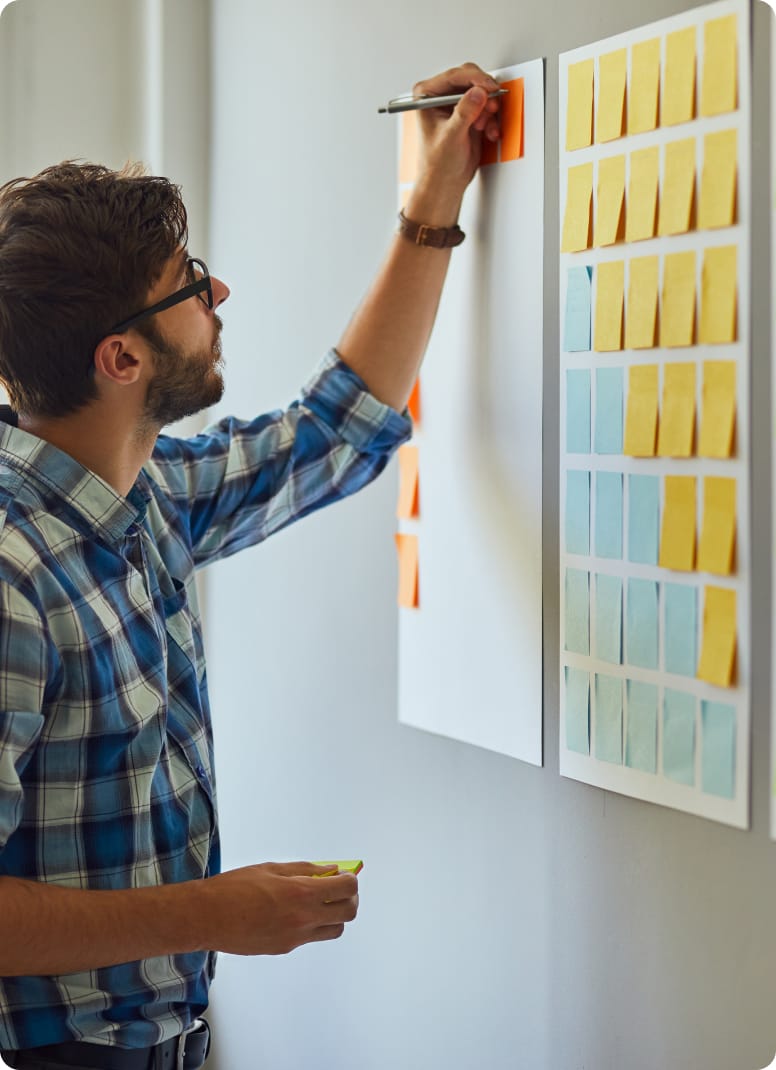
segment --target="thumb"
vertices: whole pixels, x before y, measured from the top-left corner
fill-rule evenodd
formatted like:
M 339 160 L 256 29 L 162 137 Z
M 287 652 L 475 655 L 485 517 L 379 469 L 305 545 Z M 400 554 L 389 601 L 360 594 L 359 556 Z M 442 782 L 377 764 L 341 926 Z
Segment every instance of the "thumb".
M 451 118 L 467 129 L 473 125 L 480 116 L 488 100 L 487 92 L 481 86 L 472 86 L 465 94 L 456 107 Z

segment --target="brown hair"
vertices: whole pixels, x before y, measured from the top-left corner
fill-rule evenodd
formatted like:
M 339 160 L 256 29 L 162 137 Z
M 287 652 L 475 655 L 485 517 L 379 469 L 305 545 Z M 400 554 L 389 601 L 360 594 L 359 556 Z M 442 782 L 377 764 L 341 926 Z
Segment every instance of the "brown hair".
M 187 242 L 187 219 L 179 188 L 162 177 L 147 176 L 141 165 L 129 165 L 117 172 L 100 165 L 67 161 L 44 170 L 33 178 L 17 178 L 0 187 L 0 378 L 16 410 L 29 415 L 57 417 L 76 411 L 97 396 L 94 378 L 89 372 L 95 346 L 113 327 L 142 308 L 170 258 Z

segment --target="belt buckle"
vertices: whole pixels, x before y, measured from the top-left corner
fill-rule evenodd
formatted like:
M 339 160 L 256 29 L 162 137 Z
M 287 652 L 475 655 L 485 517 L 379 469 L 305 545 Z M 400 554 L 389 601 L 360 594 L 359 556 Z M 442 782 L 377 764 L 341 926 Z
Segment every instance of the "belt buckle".
M 184 1070 L 185 1051 L 186 1043 L 186 1037 L 193 1027 L 190 1027 L 178 1036 L 176 1048 L 176 1066 L 175 1070 Z

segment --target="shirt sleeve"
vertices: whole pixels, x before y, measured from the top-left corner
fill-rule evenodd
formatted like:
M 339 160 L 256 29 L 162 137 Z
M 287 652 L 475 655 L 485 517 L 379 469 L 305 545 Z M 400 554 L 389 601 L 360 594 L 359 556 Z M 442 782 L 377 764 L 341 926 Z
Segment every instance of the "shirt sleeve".
M 375 399 L 359 376 L 331 350 L 292 406 L 245 421 L 229 416 L 190 440 L 160 436 L 147 472 L 173 501 L 180 518 L 189 527 L 194 565 L 203 565 L 259 542 L 271 534 L 315 510 L 347 496 L 367 485 L 383 470 L 394 452 L 413 432 L 408 412 L 400 413 Z

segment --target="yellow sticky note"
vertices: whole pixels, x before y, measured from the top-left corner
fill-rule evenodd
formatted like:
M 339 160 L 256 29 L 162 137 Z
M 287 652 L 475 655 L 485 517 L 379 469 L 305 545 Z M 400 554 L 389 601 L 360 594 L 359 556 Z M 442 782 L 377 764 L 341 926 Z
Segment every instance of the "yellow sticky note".
M 704 156 L 700 189 L 698 216 L 698 229 L 705 229 L 732 226 L 736 221 L 737 164 L 737 131 L 732 129 L 706 135 L 704 139 Z
M 398 456 L 400 472 L 400 482 L 397 506 L 397 517 L 404 519 L 418 517 L 419 449 L 415 446 L 405 445 L 398 450 Z
M 625 349 L 654 348 L 656 331 L 659 273 L 659 257 L 655 256 L 635 258 L 630 261 L 629 270 L 628 298 L 625 322 Z
M 395 535 L 398 557 L 399 572 L 398 581 L 398 603 L 401 608 L 415 608 L 419 606 L 418 585 L 418 540 L 417 536 L 400 533 Z
M 337 867 L 338 873 L 350 873 L 357 875 L 363 867 L 363 860 L 340 860 L 338 861 L 317 861 L 312 863 L 312 865 Z M 321 877 L 326 877 L 336 875 L 334 872 L 330 874 L 315 874 L 312 876 Z
M 696 42 L 696 27 L 692 26 L 669 34 L 666 39 L 666 57 L 661 114 L 661 125 L 666 126 L 674 125 L 692 120 L 695 116 Z
M 696 527 L 696 477 L 666 475 L 665 480 L 664 506 L 662 518 L 659 563 L 661 567 L 684 571 L 693 571 L 695 563 Z
M 594 58 L 571 65 L 568 70 L 568 91 L 566 152 L 590 146 L 592 142 L 594 67 Z
M 419 163 L 420 143 L 420 132 L 417 112 L 406 112 L 401 115 L 401 143 L 399 163 L 399 180 L 400 184 L 412 183 L 416 181 Z
M 621 137 L 623 133 L 627 65 L 627 49 L 622 49 L 599 57 L 599 90 L 595 134 L 597 143 L 607 142 Z
M 659 151 L 657 145 L 632 152 L 630 160 L 630 172 L 625 236 L 627 243 L 654 237 L 658 199 Z
M 662 296 L 660 314 L 660 347 L 693 346 L 695 331 L 696 264 L 695 251 L 667 254 L 664 263 Z
M 704 26 L 704 58 L 700 110 L 701 116 L 711 116 L 737 110 L 737 18 L 734 14 L 706 22 Z
M 625 156 L 616 156 L 599 160 L 598 168 L 597 199 L 595 214 L 594 246 L 608 246 L 622 240 L 624 231 Z
M 705 361 L 703 367 L 702 400 L 698 452 L 701 457 L 728 458 L 733 454 L 735 438 L 736 391 L 736 364 L 732 361 Z
M 630 366 L 623 453 L 628 456 L 649 457 L 654 456 L 658 411 L 658 365 L 634 365 Z
M 663 394 L 657 452 L 658 456 L 679 457 L 690 457 L 693 452 L 696 404 L 696 366 L 691 363 L 671 363 L 664 366 Z
M 705 477 L 703 481 L 703 518 L 698 550 L 698 570 L 728 576 L 734 569 L 736 530 L 736 480 L 732 478 L 712 477 Z
M 631 53 L 631 77 L 628 92 L 628 121 L 627 126 L 629 135 L 655 130 L 657 126 L 660 72 L 660 38 L 634 44 Z
M 561 252 L 574 252 L 590 248 L 590 239 L 591 205 L 593 181 L 593 164 L 589 163 L 569 168 L 567 180 L 567 196 L 561 247 Z
M 707 586 L 705 592 L 703 618 L 703 633 L 697 677 L 719 687 L 731 687 L 735 682 L 737 626 L 736 621 L 736 591 L 732 589 Z
M 622 350 L 622 335 L 624 284 L 624 261 L 602 262 L 596 270 L 596 292 L 594 349 L 599 352 Z
M 664 174 L 660 202 L 658 229 L 658 236 L 686 233 L 692 225 L 694 201 L 696 169 L 695 170 L 696 144 L 695 137 L 666 144 L 665 151 Z
M 712 344 L 734 342 L 737 337 L 737 247 L 733 245 L 706 249 L 703 257 L 699 337 L 699 342 Z

